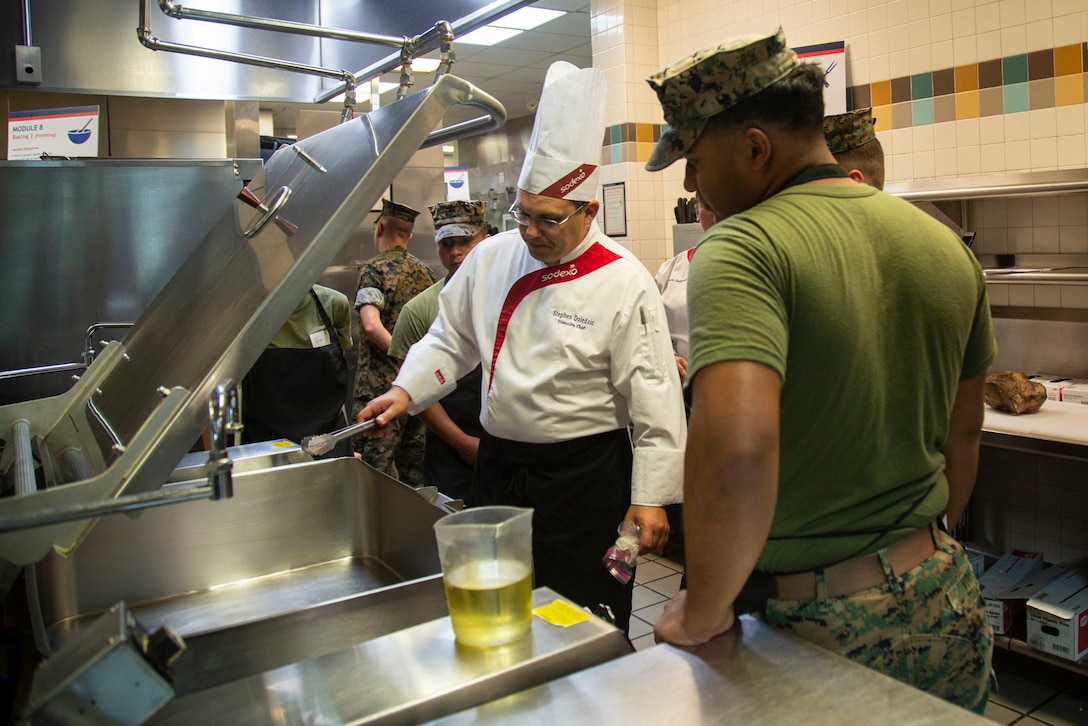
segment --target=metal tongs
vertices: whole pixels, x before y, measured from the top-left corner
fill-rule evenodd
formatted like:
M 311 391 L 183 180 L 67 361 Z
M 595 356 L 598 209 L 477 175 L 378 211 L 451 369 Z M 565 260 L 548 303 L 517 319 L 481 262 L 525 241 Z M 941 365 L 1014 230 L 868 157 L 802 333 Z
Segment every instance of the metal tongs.
M 301 448 L 306 452 L 314 456 L 319 456 L 328 452 L 340 441 L 366 431 L 376 428 L 378 423 L 372 418 L 365 421 L 351 425 L 339 430 L 330 433 L 304 437 L 301 443 Z

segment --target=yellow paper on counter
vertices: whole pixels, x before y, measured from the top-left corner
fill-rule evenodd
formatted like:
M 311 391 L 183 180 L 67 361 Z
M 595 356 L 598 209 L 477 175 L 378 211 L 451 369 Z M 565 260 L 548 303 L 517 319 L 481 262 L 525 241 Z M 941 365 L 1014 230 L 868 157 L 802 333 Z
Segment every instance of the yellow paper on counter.
M 533 609 L 533 613 L 550 624 L 563 627 L 567 627 L 588 620 L 590 615 L 583 610 L 559 599 Z

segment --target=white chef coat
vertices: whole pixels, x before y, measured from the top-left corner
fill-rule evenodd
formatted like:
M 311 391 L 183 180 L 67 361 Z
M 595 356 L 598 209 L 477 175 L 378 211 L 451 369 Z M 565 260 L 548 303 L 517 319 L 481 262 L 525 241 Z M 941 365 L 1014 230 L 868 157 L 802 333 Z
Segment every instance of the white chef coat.
M 680 357 L 689 358 L 689 328 L 686 290 L 691 258 L 694 247 L 673 257 L 661 266 L 654 277 L 661 294 L 674 351 Z
M 411 348 L 394 383 L 411 395 L 410 413 L 416 414 L 452 390 L 457 380 L 481 363 L 483 368 L 481 422 L 487 432 L 499 438 L 532 443 L 560 442 L 632 426 L 633 445 L 632 504 L 659 506 L 681 501 L 686 424 L 680 381 L 673 359 L 662 301 L 652 277 L 633 254 L 602 234 L 594 221 L 582 243 L 552 268 L 533 258 L 516 229 L 485 239 L 476 246 L 439 295 L 439 314 L 426 336 Z M 547 278 L 549 283 L 520 295 L 510 291 L 519 280 Z M 612 260 L 588 273 L 593 260 Z M 505 325 L 499 324 L 505 307 L 509 315 Z

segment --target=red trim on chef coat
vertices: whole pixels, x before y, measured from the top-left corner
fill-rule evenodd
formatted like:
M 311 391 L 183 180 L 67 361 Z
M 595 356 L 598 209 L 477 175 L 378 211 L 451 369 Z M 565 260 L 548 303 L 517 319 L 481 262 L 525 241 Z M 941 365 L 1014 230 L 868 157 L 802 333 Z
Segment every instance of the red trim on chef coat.
M 499 317 L 489 375 L 488 391 L 492 385 L 497 358 L 504 342 L 509 322 L 517 306 L 531 293 L 546 286 L 571 281 L 593 272 L 621 258 L 595 241 L 586 251 L 570 262 L 560 265 L 547 267 L 528 274 L 517 280 L 511 287 L 505 300 Z

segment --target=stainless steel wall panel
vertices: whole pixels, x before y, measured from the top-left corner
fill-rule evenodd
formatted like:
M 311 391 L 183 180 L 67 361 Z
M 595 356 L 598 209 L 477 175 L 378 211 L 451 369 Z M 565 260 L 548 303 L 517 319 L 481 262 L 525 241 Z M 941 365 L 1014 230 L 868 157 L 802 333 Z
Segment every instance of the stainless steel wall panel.
M 246 175 L 252 176 L 260 167 L 259 160 L 242 161 L 240 174 L 233 160 L 161 161 L 103 159 L 74 161 L 0 162 L 0 287 L 0 371 L 82 361 L 85 332 L 93 323 L 135 321 L 231 203 Z M 68 374 L 0 379 L 0 404 L 56 395 L 68 389 L 71 382 Z M 103 332 L 91 342 L 97 350 L 99 338 L 121 339 L 125 330 Z

